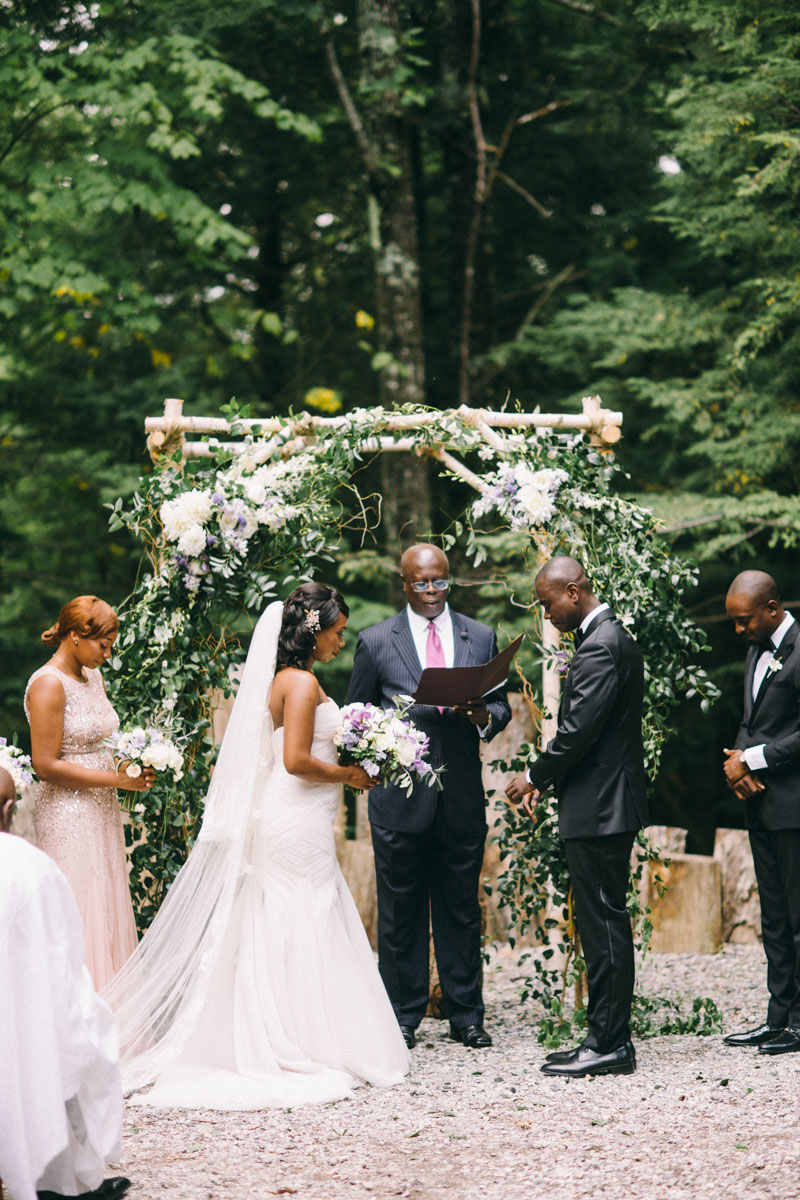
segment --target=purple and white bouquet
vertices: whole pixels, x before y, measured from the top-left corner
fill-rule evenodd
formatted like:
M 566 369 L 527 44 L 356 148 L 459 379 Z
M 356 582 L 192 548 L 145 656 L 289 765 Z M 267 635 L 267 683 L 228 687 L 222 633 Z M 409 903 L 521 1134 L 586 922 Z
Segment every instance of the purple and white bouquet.
M 340 725 L 334 736 L 334 743 L 339 749 L 339 761 L 346 764 L 355 763 L 361 766 L 370 777 L 397 784 L 405 789 L 407 795 L 411 795 L 416 781 L 421 781 L 432 787 L 442 788 L 441 775 L 445 767 L 434 769 L 428 760 L 429 738 L 416 727 L 405 715 L 414 702 L 410 697 L 396 696 L 394 710 L 383 709 L 370 703 L 351 703 L 342 708 Z
M 35 781 L 35 777 L 30 756 L 26 754 L 16 745 L 8 743 L 6 737 L 0 737 L 0 767 L 4 768 L 10 775 L 14 783 L 17 794 L 21 795 L 24 790 Z
M 171 769 L 174 782 L 178 782 L 183 776 L 183 755 L 173 741 L 157 728 L 153 726 L 135 727 L 125 732 L 119 731 L 106 740 L 106 744 L 116 759 L 127 761 L 126 774 L 131 778 L 138 778 L 146 766 L 158 772 Z

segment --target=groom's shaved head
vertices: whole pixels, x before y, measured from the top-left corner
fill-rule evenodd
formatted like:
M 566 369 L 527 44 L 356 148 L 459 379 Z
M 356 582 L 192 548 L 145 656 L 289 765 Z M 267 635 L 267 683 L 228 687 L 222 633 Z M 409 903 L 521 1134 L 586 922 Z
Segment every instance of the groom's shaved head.
M 570 584 L 574 584 L 583 592 L 591 592 L 591 585 L 580 562 L 576 559 L 568 556 L 555 556 L 546 562 L 537 575 L 535 582 L 536 588 L 541 582 L 557 587 L 565 587 Z

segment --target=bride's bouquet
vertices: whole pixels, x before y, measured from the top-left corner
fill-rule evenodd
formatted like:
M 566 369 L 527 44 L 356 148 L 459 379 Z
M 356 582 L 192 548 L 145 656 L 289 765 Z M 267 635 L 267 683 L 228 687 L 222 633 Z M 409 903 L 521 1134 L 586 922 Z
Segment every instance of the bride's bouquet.
M 6 737 L 0 737 L 0 767 L 4 768 L 10 775 L 14 783 L 17 794 L 21 795 L 28 786 L 35 781 L 35 777 L 30 756 L 24 754 L 20 748 L 13 744 L 8 744 Z
M 414 702 L 410 697 L 396 696 L 394 710 L 383 709 L 370 703 L 351 703 L 341 709 L 341 723 L 334 736 L 334 743 L 339 749 L 340 763 L 360 765 L 370 777 L 397 784 L 405 788 L 407 795 L 411 795 L 416 781 L 438 788 L 442 787 L 441 777 L 444 767 L 434 769 L 427 759 L 429 740 L 405 715 Z
M 138 726 L 124 732 L 120 731 L 108 738 L 106 743 L 115 758 L 127 761 L 126 774 L 131 778 L 136 778 L 141 775 L 144 768 L 148 766 L 157 772 L 168 770 L 172 772 L 174 783 L 182 779 L 184 762 L 182 753 L 173 741 L 155 726 Z

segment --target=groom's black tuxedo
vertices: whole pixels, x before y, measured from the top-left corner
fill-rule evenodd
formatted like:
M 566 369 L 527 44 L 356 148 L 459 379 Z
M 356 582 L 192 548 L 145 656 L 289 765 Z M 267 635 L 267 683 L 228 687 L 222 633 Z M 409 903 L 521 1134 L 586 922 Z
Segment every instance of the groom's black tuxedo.
M 477 729 L 462 715 L 428 706 L 414 706 L 408 715 L 430 738 L 430 760 L 433 766 L 445 765 L 442 791 L 419 783 L 410 797 L 396 785 L 379 785 L 369 792 L 369 812 L 376 863 L 380 971 L 400 1024 L 414 1029 L 424 1014 L 428 1004 L 429 914 L 443 994 L 451 1022 L 460 1027 L 483 1023 L 480 981 L 480 919 L 478 885 L 487 828 Z M 405 608 L 396 615 L 363 631 L 358 638 L 348 699 L 393 708 L 393 696 L 415 692 L 422 670 Z M 491 628 L 451 610 L 455 667 L 487 663 L 497 652 L 497 640 Z M 485 738 L 490 741 L 511 719 L 504 688 L 486 698 L 491 720 Z
M 649 822 L 641 729 L 644 683 L 642 651 L 608 608 L 595 617 L 575 650 L 563 690 L 556 735 L 537 759 L 529 764 L 529 778 L 538 790 L 553 785 L 558 796 L 559 834 L 565 840 L 576 913 L 587 969 L 589 998 L 587 1046 L 604 1053 L 618 1048 L 629 1038 L 629 1017 L 634 978 L 633 944 L 626 904 L 630 854 L 636 831 Z
M 768 984 L 770 995 L 767 1020 L 770 1024 L 800 1026 L 800 636 L 796 622 L 789 627 L 773 657 L 781 668 L 767 671 L 754 700 L 752 696 L 753 677 L 761 651 L 757 645 L 749 648 L 745 666 L 744 715 L 734 744 L 737 750 L 763 745 L 766 768 L 755 772 L 765 790 L 746 800 L 746 823 L 749 833 L 761 903 L 763 945 L 768 961 Z

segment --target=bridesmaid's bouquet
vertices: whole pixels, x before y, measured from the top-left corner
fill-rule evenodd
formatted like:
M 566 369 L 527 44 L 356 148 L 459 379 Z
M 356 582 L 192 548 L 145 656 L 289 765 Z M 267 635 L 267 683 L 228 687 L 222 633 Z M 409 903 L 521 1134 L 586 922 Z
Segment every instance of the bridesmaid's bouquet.
M 141 775 L 144 768 L 149 767 L 158 772 L 171 769 L 174 782 L 178 782 L 182 778 L 184 761 L 182 753 L 172 740 L 155 726 L 135 727 L 125 732 L 119 731 L 107 739 L 106 743 L 115 758 L 127 761 L 126 774 L 133 779 Z
M 13 744 L 8 744 L 6 737 L 0 737 L 0 767 L 4 768 L 10 775 L 14 783 L 17 794 L 21 795 L 28 786 L 35 781 L 35 777 L 30 756 L 24 754 L 20 748 Z
M 430 739 L 405 715 L 414 702 L 410 697 L 396 696 L 394 710 L 383 709 L 370 703 L 351 703 L 341 709 L 341 723 L 334 736 L 334 743 L 339 749 L 339 761 L 344 764 L 356 763 L 363 768 L 370 777 L 397 784 L 405 788 L 407 795 L 411 795 L 416 781 L 438 788 L 442 787 L 441 777 L 444 767 L 434 769 L 427 759 Z

